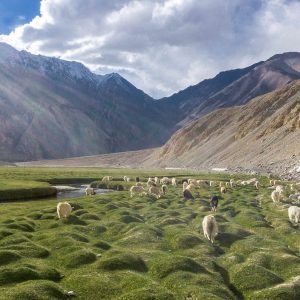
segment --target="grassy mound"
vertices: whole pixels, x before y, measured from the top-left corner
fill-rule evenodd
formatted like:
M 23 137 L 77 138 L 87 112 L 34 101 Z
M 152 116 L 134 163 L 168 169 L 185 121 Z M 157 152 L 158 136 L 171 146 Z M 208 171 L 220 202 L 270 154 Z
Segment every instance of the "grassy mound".
M 9 264 L 7 263 L 15 262 L 20 259 L 21 259 L 21 256 L 15 252 L 14 251 L 4 250 L 0 250 L 0 265 Z
M 282 283 L 283 279 L 278 276 L 274 273 L 263 267 L 253 264 L 244 264 L 232 269 L 231 272 L 232 273 L 231 280 L 234 285 L 240 290 L 246 291 L 262 289 L 275 284 Z
M 83 249 L 74 252 L 70 254 L 65 258 L 67 268 L 74 268 L 82 265 L 89 264 L 90 264 L 96 261 L 97 257 L 96 256 L 93 252 Z
M 31 281 L 22 283 L 15 287 L 11 287 L 11 288 L 1 292 L 1 296 L 3 299 L 10 300 L 19 300 L 23 299 L 38 300 L 63 300 L 68 298 L 65 293 L 63 289 L 57 284 L 53 282 L 44 280 L 37 281 Z
M 125 270 L 131 270 L 141 272 L 145 272 L 147 271 L 147 267 L 145 263 L 142 258 L 137 255 L 136 255 L 132 253 L 126 252 L 124 253 L 116 254 L 110 257 L 104 258 L 99 262 L 98 267 L 100 269 L 102 269 L 106 271 Z
M 212 245 L 203 235 L 201 222 L 206 214 L 211 214 L 209 201 L 212 194 L 219 194 L 219 188 L 202 187 L 196 190 L 196 201 L 182 201 L 182 186 L 168 186 L 168 192 L 159 200 L 147 196 L 131 198 L 127 189 L 133 182 L 127 184 L 122 181 L 123 174 L 132 177 L 139 176 L 143 183 L 150 177 L 167 175 L 165 171 L 128 170 L 78 169 L 22 169 L 0 170 L 0 174 L 7 182 L 14 178 L 20 181 L 45 181 L 65 183 L 63 179 L 85 179 L 87 184 L 106 175 L 115 176 L 110 185 L 122 185 L 126 190 L 96 195 L 92 197 L 83 196 L 75 199 L 66 199 L 74 208 L 70 217 L 59 220 L 56 215 L 57 200 L 46 199 L 24 202 L 14 202 L 2 204 L 0 214 L 0 270 L 1 276 L 0 299 L 66 299 L 65 291 L 74 290 L 77 300 L 94 299 L 194 299 L 298 299 L 300 266 L 299 247 L 299 227 L 293 227 L 288 220 L 287 207 L 273 204 L 270 198 L 270 191 L 262 185 L 268 181 L 261 177 L 261 187 L 258 191 L 254 187 L 238 186 L 223 195 L 219 202 L 218 212 L 214 214 L 219 226 L 219 236 Z M 231 176 L 224 174 L 176 174 L 179 183 L 184 178 L 228 181 L 232 178 L 248 180 L 249 176 Z
M 207 273 L 208 271 L 194 260 L 188 257 L 173 255 L 171 256 L 160 256 L 155 259 L 155 260 L 151 262 L 150 267 L 150 272 L 154 277 L 159 278 L 163 278 L 174 272 L 180 271 L 184 271 L 194 273 Z
M 46 279 L 50 280 L 57 281 L 61 279 L 61 274 L 56 270 L 52 268 L 44 267 L 39 267 L 32 265 L 23 265 L 25 266 L 5 268 L 0 268 L 0 285 L 26 281 L 30 280 L 39 279 Z

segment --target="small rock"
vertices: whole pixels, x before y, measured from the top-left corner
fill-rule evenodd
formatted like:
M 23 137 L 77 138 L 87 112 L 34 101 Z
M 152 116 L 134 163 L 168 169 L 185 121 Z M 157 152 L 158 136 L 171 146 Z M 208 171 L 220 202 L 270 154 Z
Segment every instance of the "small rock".
M 73 291 L 64 291 L 65 295 L 70 297 L 75 296 L 75 292 Z

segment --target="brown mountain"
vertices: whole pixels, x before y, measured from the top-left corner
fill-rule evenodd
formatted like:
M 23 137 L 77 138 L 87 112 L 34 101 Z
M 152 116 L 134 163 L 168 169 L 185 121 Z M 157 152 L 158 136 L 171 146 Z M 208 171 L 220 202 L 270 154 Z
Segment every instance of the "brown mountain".
M 18 51 L 6 44 L 0 43 L 0 161 L 20 161 L 72 157 L 144 149 L 163 145 L 175 131 L 188 123 L 221 107 L 229 107 L 244 104 L 254 97 L 281 87 L 300 77 L 300 53 L 284 53 L 246 68 L 222 72 L 215 77 L 201 82 L 167 98 L 154 100 L 118 74 L 98 75 L 91 72 L 82 64 L 39 55 L 33 55 L 25 51 Z
M 176 106 L 178 117 L 179 127 L 210 112 L 223 107 L 230 107 L 244 104 L 255 97 L 272 91 L 282 87 L 293 80 L 300 79 L 300 53 L 296 52 L 290 52 L 279 54 L 272 57 L 266 61 L 255 64 L 247 68 L 222 72 L 212 79 L 205 80 L 194 86 L 188 88 L 175 94 L 168 98 L 163 98 L 163 104 L 167 106 Z
M 245 105 L 236 107 L 219 109 L 189 124 L 176 132 L 166 144 L 152 155 L 151 160 L 160 166 L 185 167 L 203 167 L 207 168 L 218 167 L 235 167 L 240 166 L 245 168 L 277 166 L 284 169 L 298 164 L 300 167 L 300 79 L 276 91 L 257 97 Z
M 143 92 L 139 90 L 118 74 L 110 74 L 103 76 L 93 74 L 81 64 L 43 56 L 33 55 L 24 51 L 20 52 L 5 44 L 0 44 L 0 160 L 7 161 L 17 161 L 58 158 L 96 154 L 145 148 L 160 145 L 169 137 L 169 132 L 171 116 L 167 116 L 155 105 L 155 101 Z

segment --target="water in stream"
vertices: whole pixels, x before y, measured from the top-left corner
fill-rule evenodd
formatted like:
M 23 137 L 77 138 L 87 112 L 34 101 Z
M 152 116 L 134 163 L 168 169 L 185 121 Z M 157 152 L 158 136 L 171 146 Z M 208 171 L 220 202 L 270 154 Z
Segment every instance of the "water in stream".
M 86 184 L 70 184 L 66 185 L 55 185 L 58 191 L 57 195 L 57 199 L 74 198 L 85 196 L 85 189 L 89 186 Z M 112 190 L 106 189 L 95 189 L 96 194 L 102 194 L 110 191 Z

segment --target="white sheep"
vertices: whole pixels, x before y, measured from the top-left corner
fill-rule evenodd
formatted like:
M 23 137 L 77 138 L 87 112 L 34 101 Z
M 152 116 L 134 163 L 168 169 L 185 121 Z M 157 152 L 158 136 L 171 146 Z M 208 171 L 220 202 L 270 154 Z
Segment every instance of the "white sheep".
M 102 182 L 108 182 L 112 180 L 114 178 L 111 176 L 105 176 L 102 178 Z
M 191 183 L 196 185 L 197 184 L 197 180 L 195 179 L 188 179 L 188 184 L 192 184 Z
M 212 187 L 216 186 L 216 182 L 214 181 L 210 181 L 209 183 L 210 187 Z
M 94 189 L 95 188 L 89 187 L 88 186 L 85 190 L 85 192 L 86 196 L 91 195 L 95 195 L 96 193 Z
M 182 187 L 183 185 L 183 191 L 186 190 L 186 189 L 188 185 L 188 183 L 187 182 L 183 182 Z
M 161 192 L 160 188 L 152 186 L 149 188 L 149 194 L 157 198 L 158 200 L 161 196 Z
M 161 192 L 164 196 L 166 194 L 167 190 L 167 185 L 162 185 L 161 188 Z
M 130 188 L 130 194 L 132 198 L 134 194 L 142 195 L 146 195 L 147 193 L 147 191 L 141 186 L 139 186 L 135 185 Z
M 57 205 L 57 214 L 59 219 L 63 218 L 67 218 L 71 213 L 72 212 L 72 208 L 70 204 L 67 202 L 59 202 Z
M 126 176 L 124 176 L 123 179 L 125 182 L 130 182 L 130 177 Z
M 220 192 L 223 194 L 227 193 L 226 192 L 226 187 L 222 186 L 220 189 Z
M 259 181 L 255 181 L 254 184 L 255 188 L 258 189 L 259 189 Z
M 156 177 L 154 179 L 155 184 L 158 185 L 159 183 L 159 179 L 160 178 Z
M 177 186 L 177 181 L 175 177 L 174 177 L 171 179 L 171 183 L 173 186 Z
M 196 188 L 196 185 L 192 183 L 191 183 L 187 185 L 186 188 L 188 190 L 192 192 L 195 192 Z
M 293 225 L 294 224 L 297 225 L 299 223 L 300 219 L 300 207 L 294 206 L 290 206 L 288 209 L 288 213 L 289 219 Z
M 209 215 L 204 217 L 202 224 L 204 235 L 205 237 L 213 243 L 214 241 L 215 236 L 218 234 L 218 226 L 215 218 L 213 215 Z
M 167 177 L 163 177 L 160 181 L 161 184 L 167 184 L 171 183 L 171 180 Z
M 151 177 L 149 177 L 147 183 L 150 182 L 154 182 L 154 179 Z
M 274 203 L 276 203 L 280 202 L 281 196 L 280 192 L 274 190 L 271 194 L 271 198 Z
M 147 185 L 148 187 L 155 186 L 156 186 L 156 183 L 154 181 L 150 180 L 147 181 Z
M 282 195 L 284 191 L 284 187 L 281 185 L 276 185 L 275 190 L 276 191 L 280 193 Z

